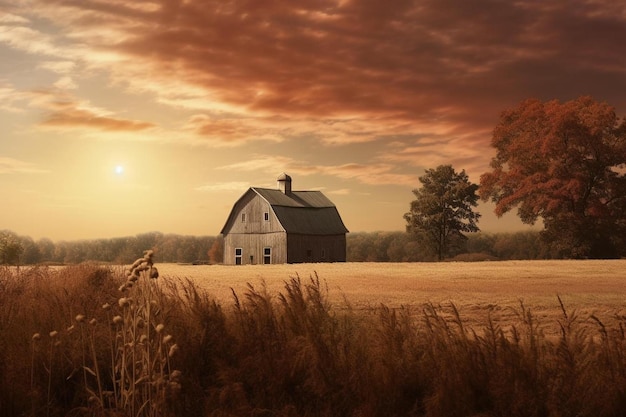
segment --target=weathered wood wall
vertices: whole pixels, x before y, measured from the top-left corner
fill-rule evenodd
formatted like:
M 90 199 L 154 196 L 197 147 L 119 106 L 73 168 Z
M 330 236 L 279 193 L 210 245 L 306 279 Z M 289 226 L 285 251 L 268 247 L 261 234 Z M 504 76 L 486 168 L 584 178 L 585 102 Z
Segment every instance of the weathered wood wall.
M 283 229 L 267 201 L 257 195 L 251 195 L 251 198 L 239 201 L 239 205 L 233 208 L 237 214 L 233 219 L 229 232 L 224 238 L 224 264 L 235 264 L 235 248 L 242 248 L 242 264 L 264 264 L 264 248 L 271 247 L 271 263 L 287 263 L 286 235 Z M 264 213 L 268 213 L 268 220 L 265 220 Z
M 346 238 L 345 234 L 337 235 L 301 235 L 289 234 L 287 237 L 287 263 L 314 262 L 346 262 Z
M 233 207 L 237 214 L 232 221 L 232 225 L 230 229 L 230 233 L 271 233 L 284 231 L 278 220 L 274 214 L 269 203 L 258 195 L 253 195 L 252 198 L 244 200 L 239 202 L 239 207 Z M 269 220 L 264 220 L 264 213 L 268 213 Z M 245 221 L 242 219 L 242 215 L 245 215 Z

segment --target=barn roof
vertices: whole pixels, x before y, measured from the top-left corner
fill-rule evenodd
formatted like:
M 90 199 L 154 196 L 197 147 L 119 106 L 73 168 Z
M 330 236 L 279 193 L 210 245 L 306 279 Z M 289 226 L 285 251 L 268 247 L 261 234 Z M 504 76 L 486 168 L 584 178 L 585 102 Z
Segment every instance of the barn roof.
M 267 201 L 271 206 L 296 207 L 323 208 L 336 207 L 324 194 L 319 191 L 293 191 L 288 194 L 286 194 L 279 190 L 253 187 L 252 190 L 253 190 Z
M 270 205 L 280 223 L 287 233 L 318 235 L 344 234 L 348 232 L 335 205 L 320 191 L 293 191 L 287 194 L 280 190 L 252 187 L 242 196 L 240 200 L 244 198 L 251 192 L 255 193 L 267 201 Z M 235 205 L 221 233 L 225 232 L 231 222 L 232 218 L 238 214 L 234 211 L 238 204 Z

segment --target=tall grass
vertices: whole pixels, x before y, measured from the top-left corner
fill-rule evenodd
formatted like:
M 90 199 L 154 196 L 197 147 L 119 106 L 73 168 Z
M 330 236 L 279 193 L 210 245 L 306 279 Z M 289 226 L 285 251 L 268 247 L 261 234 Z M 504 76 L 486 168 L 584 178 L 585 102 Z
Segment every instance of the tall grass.
M 351 309 L 348 300 L 342 305 L 331 305 L 324 281 L 316 276 L 287 278 L 280 293 L 270 293 L 264 284 L 251 285 L 241 294 L 233 293 L 233 303 L 223 306 L 189 280 L 157 278 L 149 251 L 126 271 L 87 264 L 56 271 L 44 269 L 0 270 L 0 416 L 101 416 L 547 416 L 622 416 L 626 406 L 626 317 L 618 317 L 614 327 L 608 327 L 596 316 L 582 317 L 562 304 L 558 337 L 543 335 L 544 324 L 520 301 L 516 321 L 500 323 L 486 310 L 483 325 L 470 327 L 454 305 L 425 305 L 420 309 L 392 309 L 383 305 L 364 311 Z

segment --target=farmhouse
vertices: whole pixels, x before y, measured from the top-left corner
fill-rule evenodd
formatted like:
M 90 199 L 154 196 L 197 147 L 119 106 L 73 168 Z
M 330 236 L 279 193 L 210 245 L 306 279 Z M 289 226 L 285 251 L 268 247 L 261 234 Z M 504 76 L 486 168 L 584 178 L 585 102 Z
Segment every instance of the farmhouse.
M 278 179 L 278 189 L 259 188 L 255 187 L 249 188 L 234 205 L 221 232 L 224 237 L 224 263 L 237 265 L 248 264 L 269 264 L 315 262 L 346 262 L 346 229 L 335 205 L 320 191 L 292 191 L 292 178 L 283 172 Z

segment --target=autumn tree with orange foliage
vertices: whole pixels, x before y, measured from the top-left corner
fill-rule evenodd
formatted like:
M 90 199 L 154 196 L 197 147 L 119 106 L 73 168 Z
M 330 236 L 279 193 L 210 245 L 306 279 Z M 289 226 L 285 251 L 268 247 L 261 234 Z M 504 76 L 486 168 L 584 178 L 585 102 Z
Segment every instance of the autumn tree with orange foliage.
M 504 111 L 493 133 L 492 145 L 497 151 L 491 162 L 492 171 L 481 175 L 479 194 L 484 201 L 490 200 L 496 203 L 495 213 L 500 216 L 517 206 L 519 216 L 524 223 L 533 224 L 540 218 L 544 225 L 542 236 L 559 249 L 562 256 L 576 258 L 613 258 L 625 255 L 626 209 L 626 121 L 617 117 L 614 107 L 587 97 L 582 97 L 563 103 L 556 100 L 545 102 L 534 99 L 525 100 L 516 108 Z

